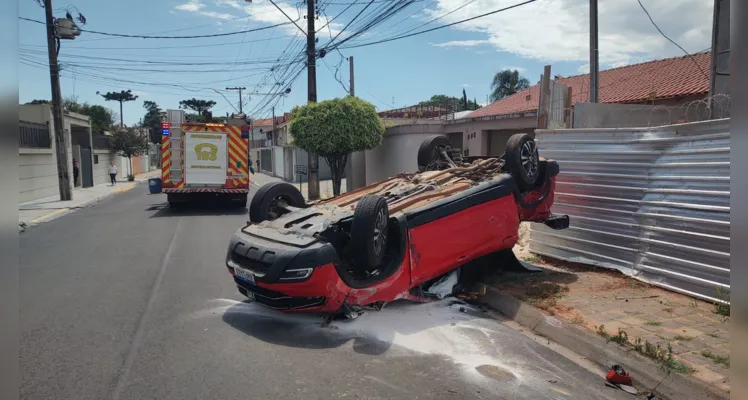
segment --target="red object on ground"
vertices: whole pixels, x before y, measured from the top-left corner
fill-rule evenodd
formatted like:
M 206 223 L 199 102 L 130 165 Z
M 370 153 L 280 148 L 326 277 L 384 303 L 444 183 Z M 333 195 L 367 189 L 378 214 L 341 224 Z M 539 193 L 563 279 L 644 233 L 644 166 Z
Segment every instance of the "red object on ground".
M 632 381 L 629 373 L 627 372 L 621 367 L 615 364 L 608 372 L 606 376 L 606 380 L 614 384 L 623 385 L 631 385 Z

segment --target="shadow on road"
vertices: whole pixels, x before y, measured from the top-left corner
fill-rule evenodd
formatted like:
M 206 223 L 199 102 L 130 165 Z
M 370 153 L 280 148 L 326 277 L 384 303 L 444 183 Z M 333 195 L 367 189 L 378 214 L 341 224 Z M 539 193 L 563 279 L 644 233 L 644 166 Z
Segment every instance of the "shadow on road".
M 167 203 L 153 204 L 145 210 L 154 213 L 148 218 L 178 217 L 183 216 L 243 216 L 248 218 L 248 211 L 246 207 L 239 207 L 228 204 L 223 204 L 216 202 L 210 203 L 208 202 L 192 203 L 180 205 L 174 209 Z
M 359 354 L 378 355 L 386 353 L 397 341 L 398 337 L 410 337 L 433 328 L 444 328 L 453 329 L 457 323 L 487 317 L 481 310 L 455 299 L 445 300 L 424 304 L 401 301 L 390 303 L 382 311 L 368 311 L 354 320 L 336 320 L 327 326 L 323 326 L 321 316 L 312 314 L 286 314 L 274 311 L 250 301 L 239 302 L 225 310 L 222 318 L 227 324 L 244 333 L 267 343 L 297 348 L 316 349 L 324 349 L 337 348 L 353 340 L 353 350 Z M 435 332 L 435 336 L 443 335 Z

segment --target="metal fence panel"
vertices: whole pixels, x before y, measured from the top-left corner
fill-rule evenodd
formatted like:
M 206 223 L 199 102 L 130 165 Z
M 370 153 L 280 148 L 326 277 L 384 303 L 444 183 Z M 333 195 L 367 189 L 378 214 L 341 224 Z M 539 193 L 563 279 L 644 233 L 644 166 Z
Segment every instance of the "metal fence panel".
M 569 214 L 572 225 L 565 231 L 553 231 L 540 224 L 532 224 L 529 249 L 535 253 L 564 260 L 617 269 L 626 274 L 659 286 L 709 300 L 724 300 L 730 285 L 730 119 L 639 129 L 574 129 L 537 131 L 536 137 L 541 155 L 558 161 L 561 172 L 557 178 L 554 214 Z
M 19 121 L 19 128 L 20 132 L 19 141 L 19 146 L 23 148 L 51 148 L 51 140 L 49 127 L 47 125 L 43 124 L 34 123 L 26 121 Z

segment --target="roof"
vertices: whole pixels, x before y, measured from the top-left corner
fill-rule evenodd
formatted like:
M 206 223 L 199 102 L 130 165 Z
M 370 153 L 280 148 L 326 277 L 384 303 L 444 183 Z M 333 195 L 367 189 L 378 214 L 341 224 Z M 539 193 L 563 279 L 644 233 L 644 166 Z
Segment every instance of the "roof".
M 599 103 L 636 103 L 648 100 L 657 100 L 709 93 L 709 70 L 711 58 L 710 51 L 689 56 L 678 57 L 652 61 L 615 68 L 599 72 Z M 525 90 L 481 108 L 470 114 L 469 118 L 520 113 L 537 110 L 540 96 L 540 85 L 538 84 Z M 589 74 L 568 77 L 558 77 L 555 81 L 572 88 L 572 103 L 588 102 Z M 706 77 L 702 71 L 707 72 Z
M 272 125 L 272 119 L 270 118 L 266 118 L 268 119 L 261 119 L 253 120 L 252 123 L 255 126 L 268 126 Z

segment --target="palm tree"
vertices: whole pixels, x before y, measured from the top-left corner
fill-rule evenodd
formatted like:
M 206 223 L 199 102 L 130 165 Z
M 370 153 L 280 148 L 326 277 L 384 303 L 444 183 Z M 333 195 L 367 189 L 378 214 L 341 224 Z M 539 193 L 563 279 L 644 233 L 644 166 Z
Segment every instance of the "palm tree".
M 491 88 L 492 92 L 490 98 L 492 102 L 497 101 L 504 98 L 526 89 L 530 86 L 529 81 L 525 78 L 520 76 L 518 71 L 507 69 L 496 73 L 491 84 Z

